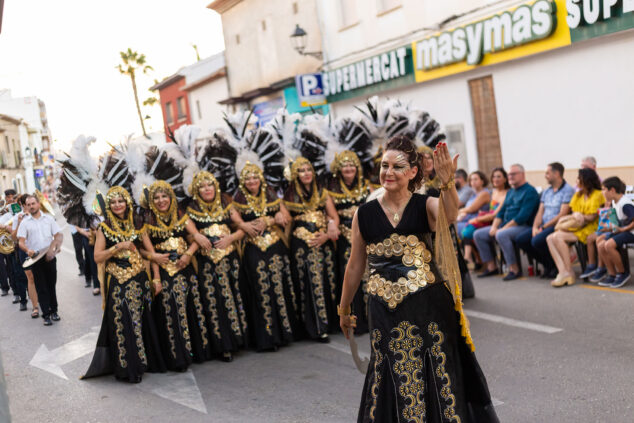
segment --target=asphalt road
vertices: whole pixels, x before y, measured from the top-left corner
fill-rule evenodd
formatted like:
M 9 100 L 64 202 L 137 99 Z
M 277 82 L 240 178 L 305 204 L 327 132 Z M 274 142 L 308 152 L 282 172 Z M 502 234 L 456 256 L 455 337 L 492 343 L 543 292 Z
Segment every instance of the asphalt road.
M 329 345 L 302 341 L 273 353 L 242 352 L 232 363 L 212 362 L 194 366 L 185 374 L 145 375 L 142 384 L 131 385 L 106 377 L 84 381 L 77 380 L 88 366 L 101 318 L 100 298 L 92 296 L 77 273 L 70 237 L 66 231 L 65 245 L 58 258 L 58 293 L 62 320 L 47 328 L 11 303 L 11 296 L 0 298 L 0 352 L 3 362 L 12 422 L 87 422 L 351 422 L 355 421 L 364 377 L 354 367 L 345 339 L 340 334 Z M 501 422 L 634 422 L 634 336 L 634 290 L 631 284 L 619 290 L 598 289 L 594 286 L 581 284 L 558 290 L 551 288 L 546 281 L 530 278 L 506 283 L 495 277 L 476 281 L 477 298 L 466 302 L 478 358 L 486 376 Z M 369 356 L 368 337 L 358 339 L 361 352 Z

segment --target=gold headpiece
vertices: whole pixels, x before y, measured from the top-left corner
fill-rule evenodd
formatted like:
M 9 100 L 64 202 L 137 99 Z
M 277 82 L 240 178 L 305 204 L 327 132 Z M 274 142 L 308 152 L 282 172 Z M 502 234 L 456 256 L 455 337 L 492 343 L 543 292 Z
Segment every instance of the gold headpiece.
M 330 166 L 331 173 L 335 174 L 343 168 L 347 163 L 351 163 L 357 168 L 357 172 L 360 173 L 361 171 L 361 163 L 356 153 L 346 150 L 336 154 L 334 159 Z
M 171 218 L 170 222 L 176 222 L 177 216 L 177 202 L 175 194 L 171 185 L 165 181 L 161 180 L 158 180 L 149 187 L 149 198 L 148 200 L 151 211 L 161 220 L 161 219 L 165 221 Z M 162 192 L 167 193 L 171 200 L 169 209 L 165 212 L 160 212 L 156 207 L 154 203 L 154 197 L 157 192 Z
M 205 206 L 212 209 L 216 206 L 221 205 L 221 194 L 219 184 L 217 180 L 213 174 L 207 171 L 199 171 L 194 177 L 188 189 L 190 195 L 192 195 L 197 202 L 202 206 Z M 211 183 L 215 188 L 215 193 L 214 200 L 208 203 L 200 195 L 200 187 L 203 182 Z
M 301 156 L 296 159 L 295 159 L 291 165 L 291 181 L 293 181 L 297 179 L 299 170 L 302 166 L 308 164 L 313 172 L 314 174 L 314 169 L 311 162 L 307 159 Z
M 266 191 L 266 182 L 263 173 L 262 169 L 256 165 L 248 161 L 247 161 L 245 165 L 240 173 L 239 180 L 239 188 L 244 192 L 248 192 L 248 191 L 245 185 L 245 182 L 248 177 L 252 175 L 257 177 L 261 183 L 261 191 Z
M 112 227 L 108 229 L 113 232 L 113 234 L 121 239 L 132 240 L 136 238 L 134 231 L 133 208 L 132 198 L 127 190 L 120 186 L 113 186 L 108 191 L 105 197 L 106 209 L 105 214 Z M 110 205 L 112 200 L 117 197 L 122 197 L 126 203 L 127 207 L 125 215 L 122 219 L 117 216 L 113 213 Z
M 433 149 L 426 145 L 421 145 L 417 150 L 419 154 L 428 154 L 433 156 Z

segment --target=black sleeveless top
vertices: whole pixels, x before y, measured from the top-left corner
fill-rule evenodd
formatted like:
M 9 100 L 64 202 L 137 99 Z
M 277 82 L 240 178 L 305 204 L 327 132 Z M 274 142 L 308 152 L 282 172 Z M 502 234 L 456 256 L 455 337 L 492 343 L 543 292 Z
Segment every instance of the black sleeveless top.
M 392 309 L 396 308 L 407 296 L 424 288 L 428 285 L 441 280 L 435 264 L 432 258 L 431 230 L 428 222 L 426 204 L 428 195 L 413 194 L 397 226 L 393 227 L 377 199 L 363 205 L 358 209 L 358 221 L 361 234 L 367 244 L 366 249 L 368 256 L 369 277 L 367 286 L 369 293 Z

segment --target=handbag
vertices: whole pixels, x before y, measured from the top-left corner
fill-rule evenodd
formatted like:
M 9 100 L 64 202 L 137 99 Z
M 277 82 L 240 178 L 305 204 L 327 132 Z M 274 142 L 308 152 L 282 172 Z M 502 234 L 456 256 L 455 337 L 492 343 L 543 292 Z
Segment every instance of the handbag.
M 570 214 L 560 218 L 555 227 L 555 231 L 559 231 L 574 232 L 584 226 L 580 225 L 578 219 L 574 215 Z
M 491 222 L 479 222 L 475 221 L 475 218 L 471 219 L 470 219 L 468 223 L 477 229 L 491 225 Z M 494 211 L 496 210 L 481 211 L 483 210 L 479 211 L 477 217 L 488 215 L 496 212 Z
M 610 207 L 607 207 L 599 209 L 599 218 L 598 223 L 597 232 L 613 232 L 613 230 L 619 226 L 618 219 L 615 208 Z

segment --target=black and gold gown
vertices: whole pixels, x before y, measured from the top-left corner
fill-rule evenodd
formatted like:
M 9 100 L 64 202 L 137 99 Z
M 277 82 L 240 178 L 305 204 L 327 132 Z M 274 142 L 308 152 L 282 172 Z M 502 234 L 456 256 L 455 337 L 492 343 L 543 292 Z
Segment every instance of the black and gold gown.
M 366 243 L 370 276 L 368 280 L 371 357 L 365 381 L 357 422 L 476 422 L 481 423 L 498 422 L 490 397 L 486 381 L 473 352 L 473 344 L 466 324 L 454 301 L 447 282 L 443 280 L 432 254 L 431 237 L 426 208 L 427 195 L 414 194 L 405 208 L 401 219 L 396 227 L 392 226 L 377 200 L 370 201 L 359 208 L 358 217 L 360 232 Z
M 163 354 L 169 370 L 184 371 L 192 361 L 201 362 L 211 358 L 211 351 L 209 341 L 209 337 L 201 300 L 196 272 L 192 263 L 184 268 L 179 270 L 176 264 L 178 259 L 189 248 L 186 240 L 187 232 L 185 226 L 189 217 L 179 211 L 175 222 L 164 222 L 151 213 L 146 226 L 147 232 L 157 254 L 170 253 L 170 261 L 159 266 L 162 290 L 155 298 L 154 316 L 159 332 Z
M 243 290 L 243 299 L 246 304 L 250 336 L 257 351 L 262 351 L 276 349 L 293 341 L 293 330 L 298 326 L 296 317 L 297 303 L 292 286 L 290 274 L 290 263 L 288 250 L 283 240 L 284 235 L 280 227 L 272 224 L 258 237 L 245 237 L 241 274 Z M 245 223 L 264 216 L 274 217 L 280 209 L 280 201 L 272 190 L 262 188 L 257 197 L 246 194 L 240 189 L 235 195 L 233 204 Z
M 198 271 L 198 281 L 202 304 L 207 326 L 209 330 L 208 336 L 212 353 L 216 355 L 234 352 L 244 345 L 246 341 L 247 320 L 239 285 L 240 264 L 237 246 L 233 243 L 225 249 L 212 248 L 208 251 L 198 250 L 196 256 Z M 219 197 L 218 203 L 213 202 L 208 204 L 199 199 L 192 200 L 186 212 L 195 224 L 199 232 L 204 235 L 213 243 L 218 240 L 221 235 L 231 235 L 229 211 L 231 206 L 231 198 Z
M 348 187 L 340 177 L 336 177 L 331 179 L 328 192 L 333 200 L 340 220 L 339 229 L 341 233 L 336 243 L 336 250 L 339 275 L 337 282 L 336 303 L 339 303 L 342 287 L 342 283 L 346 267 L 350 257 L 351 243 L 352 223 L 354 215 L 359 206 L 365 203 L 367 198 L 370 193 L 370 188 L 368 182 L 364 180 L 359 184 L 356 177 L 352 187 Z M 366 289 L 367 275 L 365 275 L 361 281 L 360 288 L 355 295 L 351 304 L 353 313 L 357 318 L 357 325 L 355 329 L 356 334 L 368 333 L 367 306 L 367 294 Z
M 146 266 L 138 250 L 141 245 L 138 241 L 143 229 L 138 224 L 136 228 L 126 228 L 126 222 L 119 220 L 115 229 L 102 222 L 99 227 L 105 237 L 107 250 L 119 242 L 132 241 L 137 246 L 137 251 L 121 250 L 105 263 L 105 279 L 104 284 L 105 304 L 101 327 L 95 352 L 88 370 L 82 379 L 113 373 L 117 379 L 133 382 L 140 382 L 144 372 L 165 372 L 166 368 L 161 352 L 159 337 L 152 313 L 153 304 L 149 278 Z
M 297 181 L 286 190 L 284 202 L 293 219 L 293 226 L 290 244 L 292 265 L 291 270 L 293 276 L 294 286 L 299 302 L 299 316 L 306 335 L 312 339 L 319 339 L 338 328 L 338 321 L 336 313 L 337 271 L 335 264 L 336 257 L 333 244 L 330 240 L 318 247 L 308 247 L 308 241 L 318 232 L 327 232 L 327 216 L 325 211 L 327 198 L 327 190 L 319 188 L 315 183 L 306 200 L 303 194 L 298 193 L 301 189 Z

